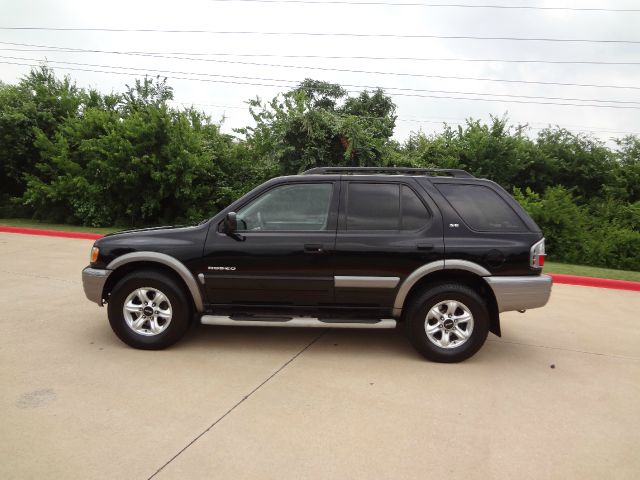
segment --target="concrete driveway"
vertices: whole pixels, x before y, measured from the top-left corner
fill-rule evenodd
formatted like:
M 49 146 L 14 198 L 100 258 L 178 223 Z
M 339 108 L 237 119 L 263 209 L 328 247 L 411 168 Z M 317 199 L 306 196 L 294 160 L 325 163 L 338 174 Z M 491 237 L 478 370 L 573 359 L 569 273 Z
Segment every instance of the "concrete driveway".
M 492 336 L 476 356 L 462 364 L 444 365 L 425 362 L 399 332 L 196 327 L 176 347 L 160 352 L 137 351 L 123 345 L 111 332 L 104 309 L 88 302 L 81 291 L 80 270 L 87 264 L 91 241 L 0 234 L 0 478 L 267 479 L 338 478 L 358 479 L 493 478 L 639 478 L 640 461 L 640 293 L 556 285 L 549 305 L 543 309 L 503 315 L 503 339 Z

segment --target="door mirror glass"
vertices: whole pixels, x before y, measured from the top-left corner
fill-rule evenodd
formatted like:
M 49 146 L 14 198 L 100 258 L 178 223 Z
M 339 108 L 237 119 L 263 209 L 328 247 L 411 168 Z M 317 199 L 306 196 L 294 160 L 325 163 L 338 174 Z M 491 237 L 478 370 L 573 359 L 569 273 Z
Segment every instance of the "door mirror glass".
M 224 232 L 228 234 L 232 234 L 236 232 L 237 230 L 237 220 L 236 213 L 234 212 L 230 212 L 226 214 L 224 221 Z

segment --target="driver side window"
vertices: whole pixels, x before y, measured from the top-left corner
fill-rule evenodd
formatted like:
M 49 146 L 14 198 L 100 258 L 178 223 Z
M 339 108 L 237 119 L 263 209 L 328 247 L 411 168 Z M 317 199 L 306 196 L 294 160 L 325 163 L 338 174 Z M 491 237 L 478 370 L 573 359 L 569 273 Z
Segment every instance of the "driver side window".
M 329 183 L 301 184 L 280 185 L 270 190 L 239 210 L 237 214 L 238 231 L 321 231 L 327 228 L 333 185 Z

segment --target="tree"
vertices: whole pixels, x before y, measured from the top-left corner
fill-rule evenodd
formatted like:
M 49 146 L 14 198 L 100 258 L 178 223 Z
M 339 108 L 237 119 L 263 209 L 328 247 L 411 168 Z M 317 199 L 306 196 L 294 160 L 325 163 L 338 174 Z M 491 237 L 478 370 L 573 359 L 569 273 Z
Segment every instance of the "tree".
M 39 151 L 35 144 L 37 131 L 48 138 L 54 137 L 60 125 L 65 119 L 75 117 L 79 112 L 79 108 L 85 99 L 84 92 L 76 87 L 69 77 L 65 77 L 61 80 L 56 78 L 52 70 L 45 66 L 34 69 L 15 86 L 0 84 L 0 181 L 3 187 L 0 201 L 6 205 L 12 198 L 16 198 L 23 194 L 26 184 L 25 176 L 34 173 L 36 163 L 40 160 Z
M 215 208 L 217 184 L 224 182 L 214 156 L 227 158 L 226 150 L 230 148 L 231 138 L 220 134 L 218 127 L 210 124 L 208 119 L 193 109 L 179 111 L 171 108 L 165 103 L 173 97 L 164 80 L 145 79 L 129 88 L 116 104 L 109 101 L 95 102 L 98 106 L 84 106 L 81 115 L 65 118 L 53 139 L 37 128 L 35 145 L 40 152 L 41 160 L 36 166 L 36 173 L 28 175 L 28 186 L 23 198 L 37 216 L 67 222 L 97 226 L 118 224 L 125 225 L 161 223 L 200 219 Z
M 386 147 L 392 135 L 395 124 L 395 105 L 380 89 L 373 92 L 361 92 L 357 97 L 351 97 L 339 85 L 307 79 L 294 89 L 265 103 L 258 99 L 249 102 L 251 112 L 256 123 L 256 127 L 248 127 L 238 131 L 246 136 L 247 145 L 256 157 L 269 163 L 274 169 L 284 174 L 292 174 L 317 166 L 373 166 L 382 163 Z

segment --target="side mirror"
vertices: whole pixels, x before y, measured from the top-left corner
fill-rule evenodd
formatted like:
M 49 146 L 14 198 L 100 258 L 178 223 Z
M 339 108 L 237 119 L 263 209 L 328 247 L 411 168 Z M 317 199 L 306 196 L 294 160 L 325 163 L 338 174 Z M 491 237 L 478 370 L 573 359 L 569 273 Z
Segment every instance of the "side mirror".
M 246 237 L 242 235 L 237 233 L 237 219 L 236 212 L 228 212 L 225 217 L 223 224 L 223 231 L 225 234 L 238 241 L 245 241 Z
M 224 222 L 224 232 L 228 234 L 235 234 L 237 230 L 237 219 L 236 212 L 228 212 L 225 217 Z

